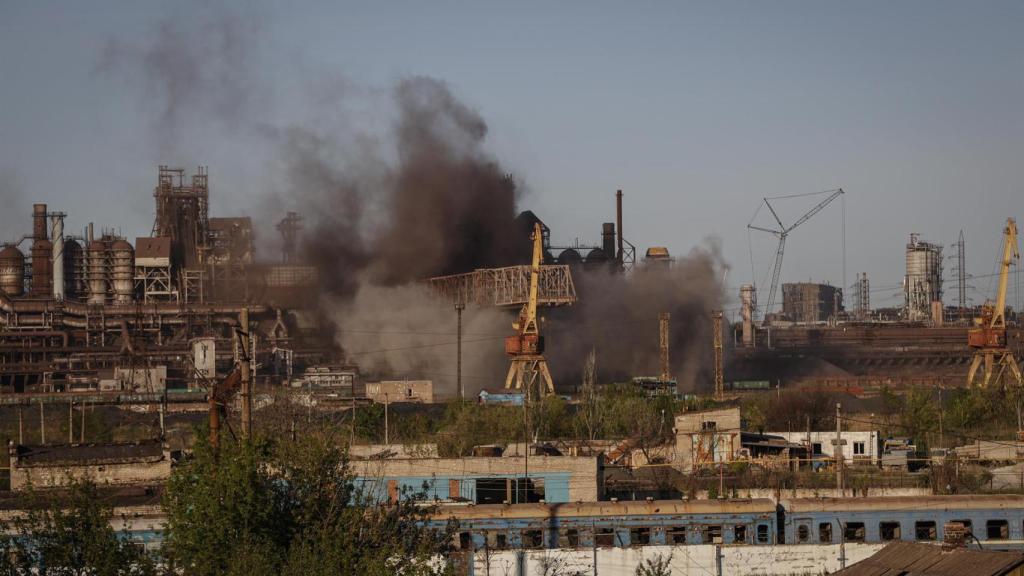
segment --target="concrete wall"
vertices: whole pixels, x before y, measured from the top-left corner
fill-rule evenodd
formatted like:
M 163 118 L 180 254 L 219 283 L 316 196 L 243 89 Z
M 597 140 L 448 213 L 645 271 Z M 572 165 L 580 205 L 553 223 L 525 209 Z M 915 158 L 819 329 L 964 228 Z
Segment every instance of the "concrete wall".
M 609 576 L 634 576 L 638 567 L 648 559 L 670 558 L 671 573 L 675 576 L 738 576 L 742 575 L 787 576 L 798 574 L 816 575 L 830 573 L 869 557 L 882 548 L 882 544 L 849 544 L 845 544 L 845 562 L 841 562 L 840 545 L 740 546 L 691 545 L 683 546 L 653 546 L 626 548 L 566 549 L 527 551 L 515 550 L 495 552 L 475 551 L 468 573 L 474 576 L 497 575 L 554 574 L 573 574 Z
M 554 502 L 597 501 L 603 492 L 600 459 L 596 457 L 569 457 L 535 456 L 529 458 L 515 457 L 480 458 L 472 457 L 457 459 L 429 458 L 400 459 L 373 461 L 367 460 L 350 462 L 357 485 L 363 488 L 369 498 L 376 501 L 386 501 L 393 496 L 393 491 L 406 489 L 415 492 L 421 490 L 427 484 L 427 497 L 445 500 L 458 497 L 473 500 L 477 497 L 476 482 L 482 478 L 523 478 L 525 474 L 532 479 L 544 481 L 545 501 Z M 458 494 L 452 493 L 453 488 L 458 490 Z
M 66 485 L 70 477 L 78 480 L 89 478 L 98 484 L 158 484 L 166 482 L 170 475 L 171 465 L 169 455 L 160 458 L 142 462 L 75 465 L 41 466 L 32 466 L 28 467 L 16 466 L 12 461 L 11 474 L 11 489 L 15 491 L 27 489 L 29 483 L 36 488 Z

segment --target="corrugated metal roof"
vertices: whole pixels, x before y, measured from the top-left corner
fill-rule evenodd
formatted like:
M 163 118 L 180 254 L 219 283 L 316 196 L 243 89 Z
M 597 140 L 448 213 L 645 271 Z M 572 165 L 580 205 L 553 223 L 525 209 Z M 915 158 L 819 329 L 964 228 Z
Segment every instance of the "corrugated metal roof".
M 872 556 L 835 573 L 836 576 L 960 576 L 969 574 L 976 576 L 1001 576 L 1024 564 L 1024 554 L 1016 552 L 958 549 L 947 550 L 938 545 L 906 542 L 895 542 L 887 546 Z

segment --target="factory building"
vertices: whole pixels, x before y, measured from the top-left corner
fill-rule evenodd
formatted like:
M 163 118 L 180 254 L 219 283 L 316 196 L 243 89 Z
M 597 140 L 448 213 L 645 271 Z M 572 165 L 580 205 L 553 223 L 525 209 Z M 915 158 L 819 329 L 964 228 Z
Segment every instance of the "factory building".
M 491 504 L 544 501 L 549 503 L 592 502 L 600 500 L 603 493 L 603 462 L 601 457 L 541 456 L 521 456 L 497 457 L 434 458 L 398 458 L 355 460 L 350 462 L 356 485 L 370 501 L 391 502 L 420 493 L 426 483 L 425 498 L 431 500 L 472 502 L 479 504 Z
M 789 319 L 798 323 L 813 323 L 826 322 L 830 319 L 838 318 L 839 314 L 844 311 L 842 289 L 827 284 L 813 283 L 786 283 L 782 284 L 783 308 L 783 314 Z
M 89 479 L 101 485 L 151 484 L 165 482 L 171 475 L 171 454 L 166 445 L 158 441 L 136 443 L 28 446 L 11 443 L 8 448 L 10 460 L 10 486 L 13 491 L 26 490 L 29 486 L 39 489 L 66 485 L 69 481 Z
M 905 319 L 913 322 L 934 321 L 933 314 L 934 303 L 938 302 L 939 316 L 937 324 L 941 324 L 941 316 L 943 289 L 942 281 L 943 265 L 942 246 L 919 240 L 919 233 L 910 235 L 910 241 L 906 246 L 906 274 L 904 279 Z
M 189 177 L 183 169 L 160 166 L 153 194 L 156 215 L 151 234 L 130 241 L 114 229 L 95 230 L 91 222 L 76 234 L 65 227 L 66 215 L 40 203 L 32 206 L 30 234 L 0 249 L 0 390 L 26 391 L 47 381 L 60 389 L 64 382 L 97 381 L 117 367 L 167 366 L 166 388 L 189 387 L 197 374 L 188 361 L 192 355 L 191 342 L 198 338 L 214 343 L 211 363 L 204 367 L 204 378 L 215 377 L 217 361 L 227 370 L 234 361 L 234 336 L 244 308 L 249 314 L 256 362 L 275 367 L 275 359 L 286 356 L 299 370 L 331 360 L 320 339 L 321 318 L 303 312 L 318 307 L 318 269 L 291 258 L 287 264 L 255 262 L 253 222 L 247 217 L 209 217 L 209 177 L 203 166 Z

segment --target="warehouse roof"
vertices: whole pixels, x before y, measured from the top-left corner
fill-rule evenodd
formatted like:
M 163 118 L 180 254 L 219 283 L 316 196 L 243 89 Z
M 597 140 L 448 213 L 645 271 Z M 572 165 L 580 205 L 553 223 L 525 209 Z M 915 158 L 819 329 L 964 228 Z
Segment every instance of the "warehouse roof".
M 937 545 L 906 542 L 896 542 L 888 545 L 872 556 L 835 573 L 844 576 L 955 576 L 970 574 L 976 576 L 1001 576 L 1011 574 L 1024 565 L 1024 554 L 1016 552 L 981 550 L 969 550 L 965 548 L 946 549 Z

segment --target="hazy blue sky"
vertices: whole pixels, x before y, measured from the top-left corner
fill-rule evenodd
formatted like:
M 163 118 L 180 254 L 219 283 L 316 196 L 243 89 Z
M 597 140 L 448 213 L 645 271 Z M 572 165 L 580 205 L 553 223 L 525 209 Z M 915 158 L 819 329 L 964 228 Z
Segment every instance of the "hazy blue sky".
M 612 219 L 614 189 L 626 190 L 626 236 L 640 248 L 666 244 L 677 256 L 715 236 L 722 241 L 732 287 L 752 279 L 746 226 L 762 197 L 844 187 L 848 278 L 867 271 L 875 288 L 873 304 L 893 303 L 903 271 L 903 247 L 911 231 L 948 246 L 965 229 L 970 273 L 990 274 L 1002 223 L 1024 205 L 1024 2 L 508 2 L 226 3 L 212 9 L 201 3 L 164 2 L 0 2 L 0 239 L 29 232 L 28 203 L 41 200 L 69 213 L 68 229 L 79 229 L 91 220 L 133 236 L 146 234 L 152 223 L 152 188 L 157 164 L 210 165 L 214 213 L 254 212 L 259 197 L 275 186 L 273 150 L 253 135 L 261 115 L 269 126 L 322 122 L 318 114 L 355 131 L 386 133 L 388 91 L 396 80 L 413 74 L 439 78 L 489 122 L 488 149 L 529 186 L 524 203 L 551 225 L 556 242 L 597 241 L 600 222 Z M 783 279 L 842 282 L 841 205 L 837 202 L 790 236 Z M 223 17 L 235 22 L 223 45 L 207 47 L 225 57 L 175 79 L 173 108 L 161 82 L 137 71 L 160 64 L 135 58 L 158 38 L 192 39 Z M 774 239 L 753 236 L 759 284 L 774 253 Z M 783 216 L 793 221 L 813 200 L 783 204 Z M 974 280 L 976 301 L 990 284 L 986 278 Z

